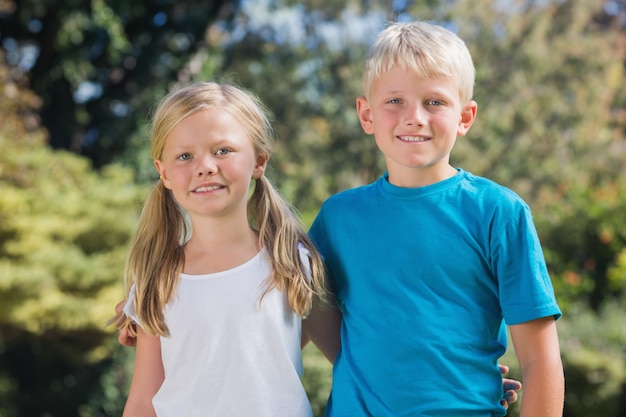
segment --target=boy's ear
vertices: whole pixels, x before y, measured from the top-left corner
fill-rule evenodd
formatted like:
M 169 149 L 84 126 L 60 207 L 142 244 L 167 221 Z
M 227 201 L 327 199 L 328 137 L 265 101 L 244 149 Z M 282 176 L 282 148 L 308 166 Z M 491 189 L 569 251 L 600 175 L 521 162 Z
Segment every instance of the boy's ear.
M 371 111 L 368 100 L 363 96 L 359 96 L 356 100 L 356 108 L 357 112 L 362 128 L 366 134 L 374 134 L 374 129 Z
M 457 131 L 458 136 L 465 136 L 471 127 L 476 118 L 477 110 L 477 104 L 474 100 L 470 100 L 464 106 L 461 113 Z

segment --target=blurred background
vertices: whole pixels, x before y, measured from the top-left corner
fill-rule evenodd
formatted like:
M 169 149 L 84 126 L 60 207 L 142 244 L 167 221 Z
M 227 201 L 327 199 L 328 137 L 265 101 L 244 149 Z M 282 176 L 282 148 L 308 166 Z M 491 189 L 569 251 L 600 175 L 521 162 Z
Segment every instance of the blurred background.
M 451 159 L 454 165 L 495 180 L 515 190 L 531 205 L 564 317 L 558 322 L 567 384 L 565 417 L 626 416 L 626 0 L 302 0 L 162 0 L 135 2 L 124 0 L 0 0 L 0 417 L 120 416 L 132 371 L 133 350 L 118 345 L 114 329 L 104 325 L 123 293 L 122 273 L 126 250 L 143 200 L 157 176 L 148 153 L 147 128 L 151 109 L 174 85 L 199 80 L 230 81 L 256 92 L 272 111 L 278 140 L 268 176 L 300 211 L 307 227 L 324 199 L 335 192 L 377 179 L 384 169 L 373 139 L 361 132 L 353 105 L 361 90 L 361 67 L 366 49 L 387 22 L 417 19 L 438 22 L 458 33 L 469 44 L 477 69 L 475 98 L 479 105 L 478 119 L 468 136 L 460 139 Z M 330 367 L 311 345 L 305 349 L 305 383 L 316 414 L 321 417 L 330 385 Z M 512 347 L 502 361 L 512 367 L 512 376 L 521 379 Z M 453 389 L 456 396 L 472 385 L 470 376 Z M 518 416 L 518 404 L 508 414 Z

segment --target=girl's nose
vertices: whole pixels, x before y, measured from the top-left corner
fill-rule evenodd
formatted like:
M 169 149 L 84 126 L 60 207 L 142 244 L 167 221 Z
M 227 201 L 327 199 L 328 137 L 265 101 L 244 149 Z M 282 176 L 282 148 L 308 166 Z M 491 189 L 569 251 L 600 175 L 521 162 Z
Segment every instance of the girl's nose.
M 198 176 L 215 174 L 217 171 L 217 167 L 215 159 L 212 155 L 208 155 L 200 159 L 200 163 L 198 167 Z

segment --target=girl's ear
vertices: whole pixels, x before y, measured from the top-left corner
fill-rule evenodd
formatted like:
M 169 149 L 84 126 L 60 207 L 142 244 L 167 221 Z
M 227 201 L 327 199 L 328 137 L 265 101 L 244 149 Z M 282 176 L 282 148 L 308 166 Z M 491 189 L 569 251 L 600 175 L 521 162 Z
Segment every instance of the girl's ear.
M 465 105 L 461 113 L 457 131 L 458 136 L 465 136 L 471 127 L 476 118 L 477 110 L 477 104 L 474 100 L 469 100 Z
M 369 103 L 366 97 L 362 96 L 358 96 L 356 100 L 356 109 L 359 119 L 362 128 L 366 134 L 373 134 L 374 130 L 372 117 L 371 110 Z
M 257 156 L 256 164 L 253 170 L 252 178 L 255 179 L 262 177 L 266 169 L 269 158 L 269 156 L 265 153 L 259 153 Z
M 154 159 L 154 164 L 156 168 L 160 175 L 160 179 L 163 183 L 164 185 L 167 189 L 171 189 L 171 184 L 167 176 L 167 174 L 162 162 L 159 160 Z

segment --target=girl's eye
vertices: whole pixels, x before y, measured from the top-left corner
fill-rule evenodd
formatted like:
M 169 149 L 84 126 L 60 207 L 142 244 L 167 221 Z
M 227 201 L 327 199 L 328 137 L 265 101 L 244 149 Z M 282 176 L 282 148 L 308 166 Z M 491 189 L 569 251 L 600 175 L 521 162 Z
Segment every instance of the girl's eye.
M 191 159 L 191 154 L 189 153 L 183 153 L 177 157 L 177 159 L 185 161 Z
M 216 155 L 225 155 L 231 152 L 229 149 L 223 148 L 216 151 Z
M 394 104 L 398 104 L 400 103 L 400 99 L 391 99 L 387 101 L 389 102 L 387 103 Z
M 427 105 L 435 106 L 439 106 L 443 104 L 441 101 L 434 99 L 427 101 Z

